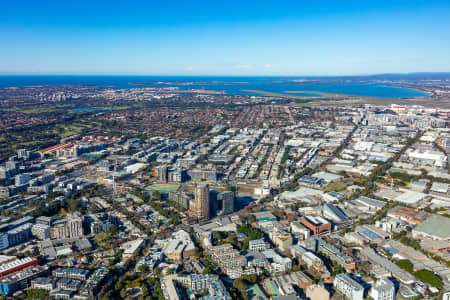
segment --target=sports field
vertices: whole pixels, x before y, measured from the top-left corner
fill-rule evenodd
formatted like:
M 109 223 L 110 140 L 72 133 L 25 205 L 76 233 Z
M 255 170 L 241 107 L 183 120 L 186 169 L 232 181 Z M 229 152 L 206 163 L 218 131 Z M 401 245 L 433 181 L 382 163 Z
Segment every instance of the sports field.
M 147 187 L 147 189 L 157 191 L 161 193 L 167 193 L 171 191 L 175 191 L 178 189 L 179 185 L 171 184 L 154 184 L 152 185 Z

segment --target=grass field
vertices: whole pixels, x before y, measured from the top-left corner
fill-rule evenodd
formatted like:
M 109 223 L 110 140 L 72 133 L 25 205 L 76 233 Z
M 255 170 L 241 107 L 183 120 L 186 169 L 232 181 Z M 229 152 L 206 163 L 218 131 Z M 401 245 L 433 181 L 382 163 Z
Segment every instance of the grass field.
M 147 187 L 147 189 L 157 191 L 161 193 L 167 193 L 171 191 L 175 191 L 178 189 L 179 185 L 169 184 L 154 184 L 152 185 Z
M 93 127 L 101 125 L 101 123 L 96 121 L 80 121 L 82 122 L 78 122 L 71 124 L 65 125 L 59 125 L 54 128 L 54 132 L 62 137 L 62 138 L 74 135 L 79 134 L 84 130 L 93 128 Z
M 57 107 L 53 107 L 46 106 L 42 107 L 28 108 L 17 109 L 16 112 L 19 112 L 27 114 L 34 114 L 45 113 L 54 112 L 58 110 Z

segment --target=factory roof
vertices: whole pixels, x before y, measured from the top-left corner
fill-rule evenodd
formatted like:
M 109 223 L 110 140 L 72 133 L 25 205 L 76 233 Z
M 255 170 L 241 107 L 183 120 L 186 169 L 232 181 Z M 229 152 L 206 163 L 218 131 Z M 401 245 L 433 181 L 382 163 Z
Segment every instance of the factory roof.
M 434 237 L 438 239 L 450 239 L 450 218 L 445 217 L 437 215 L 431 215 L 424 221 L 416 227 L 414 228 L 414 232 L 423 234 Z
M 381 201 L 370 198 L 364 196 L 360 196 L 354 201 L 357 201 L 363 205 L 371 207 L 375 207 L 380 209 L 384 207 L 386 204 L 386 202 Z
M 427 194 L 422 193 L 414 191 L 409 190 L 394 199 L 396 200 L 395 201 L 407 204 L 415 204 L 429 197 Z

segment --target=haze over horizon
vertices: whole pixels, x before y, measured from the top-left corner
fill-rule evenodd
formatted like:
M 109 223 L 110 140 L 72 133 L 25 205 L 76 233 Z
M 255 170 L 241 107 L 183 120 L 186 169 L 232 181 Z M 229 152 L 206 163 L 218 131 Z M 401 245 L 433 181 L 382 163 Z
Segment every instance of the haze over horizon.
M 0 74 L 47 74 L 154 75 L 303 76 L 369 75 L 385 73 L 450 72 L 450 3 L 446 1 L 346 1 L 342 2 L 324 1 L 319 4 L 302 1 L 288 1 L 282 4 L 269 1 L 232 1 L 216 3 L 205 1 L 172 1 L 168 3 L 141 1 L 125 3 L 114 1 L 78 1 L 74 3 L 64 3 L 52 0 L 39 2 L 27 0 L 18 2 L 9 1 L 3 4 L 0 13 Z

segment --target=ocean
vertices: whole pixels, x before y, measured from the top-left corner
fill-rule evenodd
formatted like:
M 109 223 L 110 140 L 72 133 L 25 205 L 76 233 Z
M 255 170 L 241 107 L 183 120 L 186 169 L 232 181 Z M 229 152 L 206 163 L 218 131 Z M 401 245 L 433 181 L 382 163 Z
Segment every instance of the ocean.
M 424 97 L 430 95 L 423 91 L 407 88 L 395 87 L 392 83 L 350 82 L 338 79 L 330 80 L 317 79 L 313 81 L 292 81 L 296 80 L 302 80 L 302 77 L 244 77 L 232 76 L 228 77 L 210 76 L 154 76 L 78 75 L 0 75 L 0 87 L 13 87 L 43 85 L 77 84 L 103 86 L 107 86 L 124 89 L 148 87 L 178 87 L 182 90 L 193 89 L 202 89 L 214 91 L 223 91 L 227 94 L 257 95 L 257 93 L 242 90 L 255 90 L 276 93 L 284 93 L 288 91 L 305 91 L 343 94 L 385 98 L 401 98 Z M 291 95 L 308 96 L 318 96 L 313 94 L 300 94 Z M 174 84 L 156 84 L 159 82 L 171 82 Z

